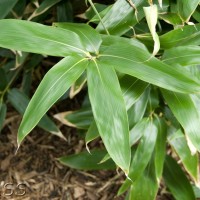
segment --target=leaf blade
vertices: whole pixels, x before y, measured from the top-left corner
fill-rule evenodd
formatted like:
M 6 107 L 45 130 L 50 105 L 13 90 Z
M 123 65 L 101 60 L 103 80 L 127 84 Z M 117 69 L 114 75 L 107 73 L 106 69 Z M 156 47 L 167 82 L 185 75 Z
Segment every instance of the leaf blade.
M 132 45 L 125 45 L 119 42 L 119 44 L 112 45 L 106 49 L 99 55 L 101 62 L 114 66 L 116 70 L 122 73 L 128 74 L 144 81 L 158 86 L 166 89 L 178 92 L 187 93 L 200 92 L 200 84 L 198 80 L 193 80 L 191 74 L 187 71 L 177 66 L 171 66 L 164 63 L 153 57 L 149 59 L 151 56 L 148 51 L 145 50 Z
M 44 54 L 55 56 L 62 56 L 64 57 L 74 53 L 82 54 L 86 54 L 86 53 L 78 35 L 71 31 L 43 25 L 33 22 L 26 21 L 22 20 L 9 19 L 0 20 L 0 26 L 2 30 L 0 33 L 0 46 L 6 48 L 18 50 L 22 51 L 35 53 Z
M 130 157 L 129 136 L 128 121 L 125 105 L 120 89 L 119 83 L 115 72 L 113 68 L 100 64 L 100 62 L 95 63 L 91 62 L 88 67 L 87 74 L 88 79 L 89 95 L 92 107 L 94 117 L 101 137 L 107 150 L 111 157 L 121 169 L 128 173 L 129 169 Z M 109 113 L 108 115 L 105 111 Z M 107 122 L 105 125 L 105 121 Z
M 184 94 L 176 93 L 164 90 L 162 90 L 162 93 L 165 99 L 173 113 L 185 130 L 186 134 L 192 143 L 199 152 L 200 150 L 200 135 L 199 137 L 200 123 L 199 125 L 200 118 L 198 114 L 195 106 L 190 96 L 186 94 Z
M 187 178 L 182 170 L 175 160 L 169 156 L 166 156 L 166 158 L 164 168 L 164 172 L 163 174 L 166 185 L 168 186 L 172 194 L 175 198 L 175 199 L 190 200 L 195 200 L 195 198 L 194 193 L 190 184 Z
M 80 57 L 66 57 L 54 66 L 46 75 L 40 84 L 34 95 L 31 100 L 26 110 L 19 128 L 18 133 L 18 146 L 24 138 L 37 124 L 42 117 L 53 104 L 60 98 L 77 78 L 82 74 L 85 69 L 86 62 L 85 59 L 81 59 Z

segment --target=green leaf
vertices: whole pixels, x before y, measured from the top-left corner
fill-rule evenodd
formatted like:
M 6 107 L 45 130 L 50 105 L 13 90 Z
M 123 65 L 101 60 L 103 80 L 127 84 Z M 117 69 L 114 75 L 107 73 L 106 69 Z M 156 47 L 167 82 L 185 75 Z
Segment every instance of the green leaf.
M 12 106 L 22 115 L 23 115 L 30 101 L 30 99 L 23 93 L 19 90 L 14 88 L 15 89 L 11 89 L 8 93 L 8 99 Z M 40 121 L 39 120 L 38 126 L 44 130 L 49 132 L 62 138 L 65 139 L 65 137 L 63 135 L 52 120 L 46 115 L 44 115 Z
M 157 181 L 161 181 L 159 180 L 161 179 L 163 170 L 165 157 L 166 153 L 167 131 L 167 127 L 165 123 L 164 119 L 156 117 L 154 121 L 156 126 L 157 126 L 158 131 L 156 144 L 155 147 L 154 159 L 155 165 L 156 175 Z
M 101 43 L 102 42 L 100 34 L 96 33 L 98 32 L 96 31 L 88 25 L 84 24 L 66 23 L 54 23 L 54 25 L 60 28 L 66 29 L 70 31 L 75 32 L 81 39 L 82 44 L 83 44 L 85 49 L 89 52 L 96 52 L 94 53 L 98 54 Z
M 103 18 L 106 14 L 111 9 L 112 5 L 109 6 L 107 5 L 96 3 L 94 3 L 94 5 L 101 18 Z M 96 23 L 100 21 L 99 17 L 96 14 L 93 8 L 91 7 L 87 10 L 86 10 L 85 14 L 86 18 L 90 20 L 90 22 Z
M 144 124 L 142 132 L 143 132 L 143 136 L 141 139 L 135 154 L 131 163 L 129 178 L 134 181 L 135 180 L 139 177 L 144 170 L 148 163 L 151 157 L 154 147 L 156 143 L 157 133 L 158 130 L 154 123 L 153 123 L 151 119 L 147 120 L 146 119 L 146 124 Z
M 144 132 L 144 129 L 146 129 L 148 125 L 149 118 L 142 118 L 142 120 L 137 123 L 130 131 L 130 146 L 131 146 L 137 143 L 139 139 L 143 136 Z
M 195 194 L 195 196 L 197 199 L 200 198 L 200 188 L 196 186 L 193 185 L 192 188 L 193 186 L 193 190 Z
M 177 13 L 160 13 L 159 15 L 159 19 L 160 18 L 166 22 L 175 26 L 182 25 L 183 23 L 180 17 Z
M 96 123 L 97 122 L 93 121 L 88 129 L 87 134 L 86 132 L 85 141 L 87 146 L 88 144 L 89 143 L 100 136 L 99 135 L 98 129 L 96 125 Z
M 191 141 L 195 148 L 199 151 L 200 151 L 200 137 L 199 133 L 200 127 L 200 116 L 199 116 L 195 106 L 190 96 L 186 94 L 184 94 L 176 93 L 164 90 L 162 90 L 162 93 L 168 105 L 179 122 L 183 127 L 188 140 Z
M 145 90 L 148 86 L 148 84 L 133 77 L 128 75 L 125 75 L 119 80 L 121 88 L 125 102 L 127 111 L 136 101 L 137 101 L 144 92 Z
M 66 56 L 74 54 L 74 53 L 79 54 L 87 54 L 77 34 L 71 31 L 53 27 L 43 25 L 33 22 L 20 20 L 10 19 L 0 20 L 0 30 L 1 28 L 0 37 L 0 46 L 6 48 L 18 50 L 22 51 L 35 53 L 44 54 L 55 56 Z
M 200 2 L 200 0 L 193 0 L 192 2 L 188 0 L 180 0 L 182 1 L 177 1 L 178 8 L 178 12 L 183 21 L 188 22 L 189 22 L 191 16 L 197 7 Z
M 57 6 L 57 21 L 60 22 L 72 22 L 73 20 L 73 11 L 72 2 L 69 0 L 64 1 L 60 2 Z
M 101 137 L 107 150 L 111 157 L 118 166 L 127 174 L 129 170 L 130 160 L 131 154 L 130 156 L 129 136 L 128 121 L 125 104 L 123 98 L 120 88 L 119 84 L 118 79 L 114 70 L 111 66 L 104 65 L 99 62 L 94 60 L 90 62 L 87 72 L 88 81 L 89 95 L 92 107 L 94 117 Z
M 103 17 L 102 21 L 104 25 L 108 30 L 111 35 L 121 35 L 128 31 L 130 28 L 130 26 L 133 26 L 144 17 L 144 14 L 142 10 L 142 6 L 146 5 L 146 1 L 144 0 L 135 0 L 133 5 L 134 5 L 135 8 L 132 7 L 128 1 L 120 0 L 119 0 L 115 2 L 110 11 Z M 97 30 L 102 33 L 105 33 L 104 27 L 103 26 L 101 21 L 97 27 Z M 134 9 L 137 8 L 137 11 Z
M 200 52 L 200 48 L 199 46 L 189 45 L 187 46 L 181 46 L 172 48 L 165 50 L 165 51 L 162 58 L 163 62 L 164 62 L 170 65 L 174 65 L 189 66 L 193 65 L 200 64 L 200 57 L 199 59 Z
M 155 56 L 158 52 L 160 48 L 160 43 L 159 38 L 156 32 L 156 27 L 158 16 L 158 10 L 157 5 L 152 5 L 148 7 L 143 7 L 147 22 L 149 28 L 154 41 L 154 45 L 153 56 Z
M 53 116 L 64 124 L 68 126 L 69 126 L 81 129 L 88 129 L 93 120 L 93 117 L 91 108 L 82 108 L 82 109 L 75 111 L 70 111 L 59 113 Z
M 151 161 L 146 168 L 143 174 L 134 182 L 133 183 L 131 187 L 130 192 L 129 200 L 154 200 L 156 196 L 158 189 L 158 183 L 156 179 L 155 168 L 154 163 Z
M 75 97 L 73 96 L 76 96 L 83 88 L 85 84 L 87 79 L 86 77 L 86 73 L 83 73 L 75 82 L 72 86 L 71 86 L 69 95 L 71 99 Z
M 35 17 L 39 15 L 40 15 L 45 12 L 49 9 L 56 4 L 62 0 L 44 0 L 40 5 L 31 15 L 28 19 L 29 21 Z
M 168 140 L 170 144 L 174 149 L 180 158 L 183 164 L 183 165 L 187 171 L 192 177 L 195 181 L 196 182 L 198 182 L 198 154 L 196 154 L 192 155 L 190 150 L 187 144 L 185 137 L 181 131 L 182 130 L 178 130 L 176 133 L 168 137 Z
M 198 6 L 197 8 L 194 12 L 192 16 L 197 22 L 200 22 L 200 10 Z
M 118 44 L 112 45 L 104 50 L 104 51 L 100 53 L 99 58 L 101 62 L 115 67 L 115 69 L 122 73 L 128 74 L 142 80 L 153 84 L 166 89 L 179 92 L 185 93 L 200 92 L 200 83 L 193 79 L 191 75 L 188 71 L 184 71 L 181 67 L 175 66 L 171 66 L 164 63 L 153 57 L 150 60 L 151 55 L 146 51 L 142 49 L 135 46 L 131 45 L 124 44 L 119 42 Z
M 147 104 L 149 96 L 149 91 L 150 91 L 148 87 L 140 97 L 128 111 L 129 127 L 130 131 L 134 126 L 134 125 L 140 121 L 143 117 L 147 107 Z
M 5 18 L 8 14 L 13 8 L 18 1 L 19 0 L 1 0 L 0 3 L 0 19 L 1 19 Z
M 199 38 L 200 32 L 200 24 L 195 24 L 195 26 L 191 25 L 184 26 L 183 28 L 179 28 L 175 30 L 170 31 L 165 34 L 161 36 L 160 37 L 161 48 L 166 49 L 171 48 L 177 46 L 197 45 L 199 45 L 200 43 L 200 36 Z
M 104 150 L 92 150 L 90 155 L 88 152 L 84 152 L 77 154 L 66 156 L 59 158 L 59 161 L 63 164 L 69 167 L 77 169 L 86 170 L 96 170 L 115 169 L 116 167 L 114 163 L 111 159 L 105 162 L 100 164 L 101 159 L 106 155 L 106 151 Z
M 143 130 L 140 126 L 140 129 L 143 133 L 142 139 L 141 137 L 139 144 L 131 162 L 130 171 L 128 175 L 129 179 L 127 179 L 121 187 L 118 192 L 118 194 L 121 194 L 126 191 L 131 184 L 135 181 L 142 175 L 150 160 L 156 143 L 157 134 L 158 130 L 157 128 L 151 119 L 149 119 L 145 121 L 147 122 L 145 123 L 143 123 Z M 131 179 L 132 181 L 128 180 Z
M 6 104 L 0 102 L 0 133 L 3 126 L 4 121 L 6 116 L 6 113 L 7 109 Z
M 59 62 L 51 69 L 49 71 L 45 76 L 41 82 L 30 102 L 28 106 L 24 115 L 18 131 L 18 146 L 27 134 L 35 127 L 42 117 L 55 102 L 64 94 L 75 80 L 82 74 L 85 69 L 86 65 L 86 60 L 81 58 L 77 56 L 75 57 L 67 57 L 63 59 Z
M 179 200 L 195 200 L 195 198 L 194 193 L 189 181 L 185 175 L 181 168 L 174 159 L 169 156 L 166 156 L 163 176 L 164 176 L 164 180 L 167 186 L 170 190 L 175 199 Z

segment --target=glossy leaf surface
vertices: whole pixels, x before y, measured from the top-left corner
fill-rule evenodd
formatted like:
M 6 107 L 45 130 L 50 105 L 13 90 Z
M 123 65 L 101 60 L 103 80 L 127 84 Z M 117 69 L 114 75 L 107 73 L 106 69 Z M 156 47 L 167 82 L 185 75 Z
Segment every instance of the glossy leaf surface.
M 66 57 L 56 64 L 45 76 L 37 89 L 28 106 L 22 120 L 18 133 L 18 146 L 24 138 L 37 124 L 43 116 L 54 103 L 62 96 L 76 79 L 82 74 L 86 67 L 86 63 L 85 59 L 81 59 L 80 57 Z
M 100 61 L 108 65 L 111 65 L 115 67 L 115 69 L 122 73 L 128 74 L 142 80 L 153 84 L 166 89 L 179 92 L 185 93 L 200 92 L 200 83 L 193 79 L 190 73 L 183 69 L 176 66 L 171 66 L 164 63 L 153 57 L 150 59 L 151 55 L 146 51 L 135 46 L 131 45 L 127 46 L 128 45 L 120 44 L 112 45 L 100 54 Z
M 89 91 L 89 95 L 92 107 L 94 117 L 101 137 L 107 150 L 111 157 L 119 167 L 126 172 L 127 174 L 129 170 L 130 160 L 129 132 L 128 125 L 128 119 L 126 109 L 121 90 L 119 84 L 118 79 L 114 70 L 111 66 L 107 66 L 95 61 L 91 61 L 88 67 L 87 72 L 87 77 Z

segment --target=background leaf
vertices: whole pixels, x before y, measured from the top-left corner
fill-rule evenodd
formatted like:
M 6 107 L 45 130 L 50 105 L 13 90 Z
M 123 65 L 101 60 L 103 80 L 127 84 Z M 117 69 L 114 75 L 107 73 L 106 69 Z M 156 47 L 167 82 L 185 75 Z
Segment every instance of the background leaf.
M 194 191 L 193 193 L 192 187 L 190 184 L 190 183 L 182 170 L 175 160 L 170 157 L 171 156 L 166 156 L 165 164 L 164 166 L 164 170 L 163 177 L 164 175 L 164 180 L 167 186 L 170 190 L 175 199 L 190 200 L 195 200 Z
M 0 103 L 0 133 L 3 126 L 4 121 L 6 116 L 7 107 L 6 104 L 5 104 L 1 102 Z
M 1 19 L 5 18 L 8 14 L 13 8 L 18 1 L 19 0 L 1 0 L 0 3 L 0 19 Z
M 40 15 L 45 12 L 50 8 L 62 0 L 44 0 L 39 6 L 31 15 L 28 20 L 30 21 L 31 19 L 39 15 Z
M 148 85 L 147 83 L 139 80 L 134 77 L 127 75 L 125 75 L 119 80 L 121 88 L 125 102 L 127 111 L 136 101 L 137 101 L 144 92 Z
M 162 93 L 167 103 L 175 116 L 183 127 L 185 131 L 185 133 L 189 139 L 198 151 L 200 151 L 200 137 L 199 133 L 200 127 L 200 118 L 197 111 L 195 106 L 190 96 L 186 94 L 184 94 L 176 93 L 164 90 L 162 90 Z
M 145 123 L 139 124 L 142 125 L 143 125 L 143 130 L 141 126 L 140 129 L 142 133 L 143 133 L 138 145 L 138 146 L 131 162 L 130 171 L 128 175 L 129 179 L 126 179 L 126 180 L 120 188 L 118 192 L 118 194 L 120 194 L 126 191 L 130 185 L 134 182 L 142 175 L 150 160 L 156 143 L 157 133 L 157 128 L 151 119 L 147 119 Z M 132 181 L 128 180 L 131 179 Z
M 23 93 L 19 90 L 14 88 L 8 92 L 8 99 L 12 106 L 22 115 L 23 115 L 30 101 L 30 99 Z M 38 121 L 38 126 L 44 130 L 49 132 L 62 138 L 65 139 L 65 138 L 58 128 L 57 127 L 55 123 L 46 115 L 45 114 L 39 122 Z
M 198 167 L 199 162 L 198 161 L 198 154 L 192 155 L 190 150 L 187 144 L 187 142 L 184 135 L 181 131 L 182 130 L 178 130 L 177 132 L 172 135 L 168 137 L 168 140 L 171 146 L 173 147 L 177 154 L 180 158 L 183 164 L 183 165 L 189 174 L 191 175 L 195 182 L 198 182 L 199 172 Z
M 179 15 L 180 15 L 183 21 L 188 22 L 191 16 L 200 2 L 200 0 L 193 0 L 192 2 L 187 0 L 180 0 L 182 1 L 177 1 Z
M 72 168 L 84 170 L 96 170 L 115 169 L 116 167 L 113 161 L 111 160 L 109 160 L 105 162 L 100 164 L 101 159 L 106 155 L 106 151 L 104 150 L 92 150 L 90 155 L 88 152 L 84 152 L 77 154 L 66 156 L 59 158 L 59 161 L 63 164 L 68 166 Z
M 197 45 L 199 45 L 200 43 L 200 36 L 199 38 L 200 32 L 200 24 L 195 24 L 195 26 L 189 25 L 182 27 L 184 28 L 179 28 L 175 30 L 169 31 L 165 34 L 161 36 L 160 37 L 161 48 L 166 49 L 171 48 L 177 46 Z
M 121 35 L 130 29 L 130 26 L 133 26 L 144 17 L 144 13 L 142 11 L 142 6 L 146 5 L 146 1 L 144 0 L 136 0 L 134 1 L 134 5 L 138 12 L 135 13 L 135 9 L 127 2 L 129 1 L 119 0 L 115 2 L 110 11 L 103 17 L 102 21 L 104 25 L 108 30 L 111 35 Z M 97 30 L 102 33 L 106 33 L 105 32 L 104 28 L 101 23 L 99 23 L 98 27 L 97 25 Z

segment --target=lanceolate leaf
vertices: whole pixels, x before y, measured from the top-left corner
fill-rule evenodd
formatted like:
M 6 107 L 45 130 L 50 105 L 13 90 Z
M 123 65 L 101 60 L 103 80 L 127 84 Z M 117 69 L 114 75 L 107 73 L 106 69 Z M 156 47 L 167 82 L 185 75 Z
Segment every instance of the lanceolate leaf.
M 166 101 L 173 113 L 183 127 L 185 131 L 185 133 L 189 139 L 198 151 L 200 151 L 200 136 L 199 132 L 200 128 L 200 116 L 199 116 L 195 106 L 190 96 L 186 94 L 175 93 L 170 91 L 162 90 L 162 94 L 163 94 Z
M 167 132 L 167 127 L 164 120 L 161 118 L 156 117 L 154 121 L 156 126 L 157 126 L 158 131 L 156 144 L 155 147 L 155 151 L 154 158 L 156 174 L 157 181 L 159 182 L 162 176 L 163 169 L 164 165 L 165 156 L 166 154 Z
M 18 146 L 24 138 L 37 124 L 42 117 L 55 102 L 62 96 L 76 79 L 82 74 L 85 69 L 86 65 L 86 60 L 81 58 L 77 56 L 75 57 L 67 57 L 63 59 L 58 63 L 46 74 L 35 93 L 30 102 L 23 117 L 18 133 Z
M 59 161 L 63 164 L 68 166 L 72 168 L 84 170 L 96 170 L 115 169 L 116 167 L 113 161 L 110 159 L 105 162 L 100 164 L 100 162 L 105 155 L 106 155 L 106 151 L 104 150 L 93 150 L 92 149 L 91 154 L 87 152 L 84 152 L 77 154 L 66 156 L 59 158 Z
M 127 112 L 128 113 L 129 125 L 130 131 L 134 126 L 134 125 L 140 121 L 143 117 L 146 110 L 148 100 L 149 96 L 149 91 L 150 91 L 148 87 L 145 91 L 140 97 L 135 104 L 131 107 L 130 108 Z
M 85 139 L 86 145 L 90 142 L 99 137 L 99 133 L 97 128 L 96 123 L 97 122 L 93 121 L 88 129 L 88 131 L 87 131 Z
M 16 110 L 22 115 L 23 115 L 27 107 L 30 100 L 25 94 L 21 92 L 17 89 L 13 88 L 15 89 L 11 89 L 8 94 L 8 99 L 9 101 Z M 63 135 L 52 120 L 46 115 L 44 115 L 40 121 L 39 120 L 38 126 L 46 131 L 47 131 L 64 139 L 66 138 Z
M 199 165 L 198 158 L 198 154 L 192 155 L 190 150 L 187 144 L 187 142 L 184 135 L 181 131 L 182 130 L 178 130 L 177 132 L 169 137 L 168 136 L 168 140 L 171 145 L 174 149 L 180 158 L 184 166 L 187 171 L 197 183 L 198 180 L 198 163 Z
M 89 95 L 92 107 L 94 117 L 101 137 L 107 150 L 111 157 L 120 168 L 127 174 L 129 170 L 130 160 L 129 131 L 128 126 L 128 119 L 125 105 L 119 84 L 118 79 L 114 70 L 111 66 L 104 65 L 97 61 L 91 61 L 88 67 L 88 81 Z
M 182 1 L 177 1 L 179 15 L 180 15 L 183 21 L 188 22 L 191 16 L 200 2 L 200 0 L 193 0 L 192 2 L 188 0 L 180 0 Z
M 152 121 L 150 118 L 147 122 L 146 120 L 146 125 L 144 125 L 142 132 L 143 132 L 143 136 L 141 139 L 135 154 L 132 161 L 130 170 L 129 177 L 134 181 L 143 171 L 147 165 L 150 159 L 156 142 L 157 134 L 158 129 Z
M 188 66 L 193 65 L 200 64 L 200 48 L 199 46 L 189 45 L 187 46 L 181 46 L 172 48 L 165 50 L 165 51 L 162 58 L 164 62 L 170 65 L 175 65 Z
M 118 193 L 119 194 L 120 194 L 126 191 L 131 184 L 131 183 L 135 181 L 141 176 L 149 162 L 151 158 L 156 142 L 157 134 L 158 130 L 157 128 L 151 119 L 147 120 L 146 119 L 146 123 L 143 123 L 143 128 L 142 130 L 140 126 L 140 130 L 143 132 L 143 136 L 140 140 L 139 144 L 135 153 L 132 160 L 130 168 L 130 172 L 128 175 L 128 177 L 133 181 L 131 181 L 127 179 L 121 187 Z
M 7 15 L 13 8 L 18 1 L 19 0 L 1 0 L 0 3 L 0 19 L 2 19 L 7 16 Z
M 126 32 L 130 29 L 130 26 L 134 26 L 138 21 L 136 20 L 140 20 L 144 17 L 144 13 L 142 11 L 142 6 L 146 5 L 148 3 L 144 0 L 135 0 L 134 2 L 130 0 L 131 1 L 118 0 L 113 6 L 109 12 L 108 12 L 102 20 L 102 21 L 104 25 L 108 30 L 110 34 L 115 35 L 121 35 Z M 97 30 L 101 32 L 105 33 L 104 27 L 103 27 L 101 23 L 99 23 L 98 27 L 97 25 Z M 132 2 L 132 4 L 130 3 L 128 2 Z M 136 10 L 137 8 L 137 12 Z
M 55 56 L 67 56 L 74 53 L 81 54 L 85 54 L 87 53 L 84 48 L 77 34 L 71 31 L 58 28 L 54 27 L 46 26 L 33 22 L 26 21 L 20 20 L 9 19 L 5 19 L 0 21 L 0 46 L 6 48 L 18 50 L 22 51 L 35 53 L 44 54 Z
M 172 66 L 165 64 L 154 57 L 150 59 L 151 55 L 146 51 L 142 49 L 132 45 L 125 45 L 118 43 L 120 44 L 112 45 L 104 51 L 99 55 L 100 61 L 113 66 L 122 73 L 128 74 L 135 77 L 163 88 L 174 91 L 185 93 L 200 92 L 200 83 L 193 79 L 190 73 L 183 69 L 176 66 Z
M 131 146 L 137 143 L 139 139 L 143 136 L 144 132 L 144 129 L 146 129 L 148 125 L 149 118 L 144 118 L 136 124 L 130 131 L 130 144 Z
M 57 119 L 59 120 L 64 124 L 73 127 L 83 129 L 88 129 L 93 120 L 93 117 L 91 108 L 82 108 L 82 109 L 75 111 L 70 111 L 59 113 L 53 116 Z
M 199 45 L 200 43 L 200 36 L 199 38 L 200 32 L 200 24 L 195 24 L 195 26 L 191 25 L 183 26 L 185 27 L 174 30 L 168 32 L 160 37 L 161 48 L 166 49 L 177 46 L 195 45 Z
M 55 26 L 75 32 L 81 38 L 81 42 L 82 42 L 86 50 L 90 52 L 96 52 L 94 53 L 98 54 L 99 48 L 102 41 L 100 36 L 101 35 L 96 32 L 98 31 L 96 31 L 88 25 L 84 24 L 66 23 L 54 23 Z
M 158 183 L 156 179 L 155 167 L 152 159 L 146 168 L 143 174 L 134 182 L 133 183 L 130 190 L 130 195 L 129 200 L 154 200 L 156 196 L 158 189 Z
M 44 0 L 40 5 L 32 14 L 29 18 L 29 20 L 30 20 L 35 17 L 42 14 L 42 13 L 46 12 L 46 11 L 57 3 L 61 1 L 62 0 Z
M 180 17 L 177 13 L 160 13 L 159 15 L 159 19 L 160 18 L 166 22 L 175 26 L 182 25 L 183 23 Z
M 189 181 L 185 175 L 181 168 L 174 159 L 169 156 L 166 156 L 166 157 L 163 176 L 164 176 L 164 180 L 167 186 L 170 190 L 173 196 L 178 200 L 194 200 L 196 199 L 191 185 Z
M 147 83 L 133 77 L 128 75 L 125 75 L 119 80 L 121 88 L 125 102 L 127 110 L 135 103 L 144 92 L 148 85 Z

